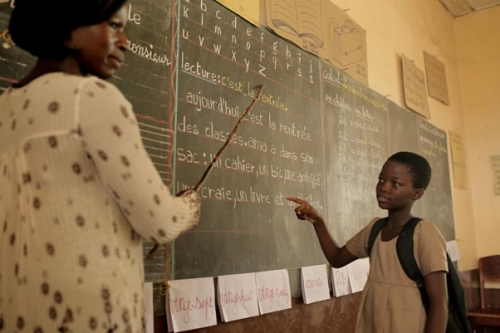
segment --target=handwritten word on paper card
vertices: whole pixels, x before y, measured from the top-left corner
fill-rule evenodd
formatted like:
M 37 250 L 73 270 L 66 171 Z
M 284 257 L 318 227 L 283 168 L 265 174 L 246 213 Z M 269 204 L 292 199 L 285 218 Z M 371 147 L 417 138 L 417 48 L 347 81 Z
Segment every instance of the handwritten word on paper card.
M 289 282 L 289 278 L 287 270 L 276 270 L 274 271 L 260 272 L 256 273 L 257 294 L 260 313 L 264 314 L 291 308 L 291 295 Z
M 354 261 L 347 265 L 347 269 L 349 277 L 349 281 L 352 292 L 354 293 L 362 291 L 366 283 L 368 277 L 369 267 L 369 258 L 364 258 L 360 259 Z
M 218 277 L 218 302 L 222 320 L 227 322 L 255 316 L 259 315 L 257 299 L 257 290 L 256 286 L 255 273 L 250 273 L 248 274 L 240 274 L 221 276 Z
M 172 325 L 174 332 L 178 332 L 216 325 L 215 299 L 213 278 L 201 278 L 197 279 L 175 280 L 169 281 L 168 298 L 167 300 L 169 304 L 167 315 L 170 315 Z
M 326 265 L 315 265 L 317 266 L 301 267 L 301 282 L 303 298 L 305 304 L 309 304 L 315 302 L 325 300 L 330 298 L 328 283 L 328 278 Z
M 347 295 L 351 293 L 349 283 L 348 271 L 346 266 L 339 268 L 331 268 L 332 286 L 333 295 L 336 297 Z
M 154 333 L 154 320 L 153 297 L 153 283 L 151 282 L 146 282 L 144 285 L 144 294 L 145 316 L 145 323 L 146 333 Z

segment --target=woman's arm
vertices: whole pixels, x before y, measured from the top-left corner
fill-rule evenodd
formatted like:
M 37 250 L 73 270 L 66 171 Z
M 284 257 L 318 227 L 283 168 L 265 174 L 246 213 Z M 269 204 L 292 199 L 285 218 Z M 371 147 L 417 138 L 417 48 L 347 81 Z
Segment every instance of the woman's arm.
M 175 239 L 178 235 L 198 224 L 201 201 L 198 193 L 190 190 L 178 196 L 172 196 L 169 189 L 165 185 L 144 147 L 136 118 L 130 104 L 116 87 L 96 78 L 85 80 L 80 93 L 81 97 L 77 106 L 79 110 L 78 132 L 88 153 L 97 169 L 100 180 L 113 199 L 119 206 L 136 232 L 143 237 L 159 243 L 163 243 Z

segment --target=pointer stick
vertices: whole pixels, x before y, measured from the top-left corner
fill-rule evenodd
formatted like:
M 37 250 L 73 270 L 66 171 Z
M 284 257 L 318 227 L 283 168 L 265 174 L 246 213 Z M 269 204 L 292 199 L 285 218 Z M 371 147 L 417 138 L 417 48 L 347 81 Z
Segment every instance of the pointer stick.
M 198 183 L 193 188 L 196 192 L 200 189 L 223 152 L 229 144 L 232 138 L 242 122 L 246 116 L 250 111 L 253 107 L 256 102 L 259 98 L 262 91 L 265 85 L 262 85 L 254 98 L 251 103 L 247 108 L 245 112 L 241 115 L 237 122 L 232 131 L 228 136 L 224 144 L 220 149 L 207 168 Z M 145 259 L 152 259 L 155 253 L 159 246 L 159 244 L 155 244 L 153 248 L 151 249 Z
M 197 192 L 199 190 L 205 181 L 208 175 L 211 171 L 222 154 L 223 152 L 229 144 L 232 138 L 242 122 L 246 116 L 251 110 L 258 99 L 264 87 L 263 84 L 251 103 L 243 114 L 241 115 L 232 131 L 229 135 L 225 143 L 220 149 L 202 176 L 200 180 L 193 189 Z

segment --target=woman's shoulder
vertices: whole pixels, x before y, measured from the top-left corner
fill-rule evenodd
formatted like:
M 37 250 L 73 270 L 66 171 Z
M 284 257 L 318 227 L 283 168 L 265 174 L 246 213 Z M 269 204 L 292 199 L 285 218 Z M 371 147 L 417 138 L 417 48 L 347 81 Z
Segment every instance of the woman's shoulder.
M 25 84 L 19 86 L 13 85 L 9 90 L 15 91 L 19 90 L 24 91 L 33 91 L 31 90 L 39 91 L 40 89 L 45 90 L 49 90 L 53 92 L 64 90 L 72 90 L 77 94 L 79 90 L 89 87 L 98 87 L 118 92 L 118 89 L 112 84 L 94 76 L 82 76 L 74 75 L 62 72 L 51 72 L 37 77 Z
M 123 95 L 119 89 L 113 84 L 109 82 L 94 76 L 88 76 L 84 77 L 81 77 L 80 82 L 82 89 L 91 90 L 97 92 L 102 92 L 115 94 L 123 97 Z
M 113 84 L 94 76 L 77 77 L 71 76 L 66 80 L 72 80 L 76 83 L 75 94 L 79 95 L 81 102 L 85 101 L 87 102 L 94 101 L 91 103 L 119 104 L 127 107 L 131 107 L 129 102 L 120 90 Z
M 75 86 L 84 86 L 88 85 L 90 86 L 94 85 L 103 88 L 109 88 L 114 90 L 118 90 L 113 84 L 99 78 L 91 75 L 85 76 L 74 75 L 62 72 L 56 72 L 52 73 L 48 73 L 39 77 L 32 81 L 33 84 L 44 85 L 50 85 L 61 84 L 72 87 Z

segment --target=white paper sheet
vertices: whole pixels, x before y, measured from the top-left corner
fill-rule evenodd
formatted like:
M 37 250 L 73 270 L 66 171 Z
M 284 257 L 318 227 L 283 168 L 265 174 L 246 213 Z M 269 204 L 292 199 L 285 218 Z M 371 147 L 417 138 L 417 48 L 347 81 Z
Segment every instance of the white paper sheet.
M 264 314 L 291 308 L 291 294 L 288 274 L 287 270 L 277 270 L 273 271 L 261 272 L 256 273 L 257 295 L 260 313 Z
M 204 278 L 168 281 L 169 286 L 168 291 L 168 301 L 169 303 L 167 316 L 170 315 L 170 320 L 174 332 L 178 332 L 216 325 L 215 297 L 214 282 L 212 277 Z
M 259 312 L 257 300 L 257 293 L 255 273 L 250 273 L 246 274 L 238 274 L 222 276 L 218 276 L 218 303 L 222 321 L 232 321 L 259 315 Z
M 369 267 L 369 258 L 364 258 L 360 259 L 354 261 L 347 265 L 347 269 L 349 276 L 349 282 L 352 292 L 354 293 L 362 291 L 366 283 L 368 277 Z
M 154 320 L 153 297 L 153 283 L 151 282 L 145 282 L 144 285 L 144 294 L 145 316 L 145 323 L 146 333 L 154 333 Z
M 447 251 L 449 255 L 452 262 L 455 262 L 461 259 L 460 255 L 457 242 L 455 241 L 457 240 L 453 240 L 446 243 L 446 245 Z
M 351 293 L 349 283 L 349 278 L 347 268 L 346 266 L 339 268 L 335 268 L 331 267 L 332 292 L 335 297 L 338 297 L 350 294 Z
M 315 266 L 301 267 L 301 283 L 303 299 L 305 304 L 308 304 L 328 299 L 330 298 L 330 293 L 328 283 L 328 278 L 326 265 L 317 265 Z

